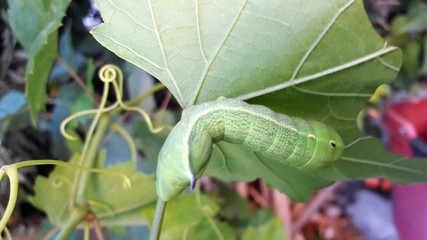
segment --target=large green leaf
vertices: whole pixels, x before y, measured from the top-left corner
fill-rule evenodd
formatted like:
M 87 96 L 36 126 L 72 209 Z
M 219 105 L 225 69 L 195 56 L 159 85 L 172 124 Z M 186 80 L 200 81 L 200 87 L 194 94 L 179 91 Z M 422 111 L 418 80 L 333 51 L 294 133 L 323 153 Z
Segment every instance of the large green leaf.
M 57 54 L 57 30 L 61 25 L 61 21 L 71 0 L 8 0 L 9 9 L 8 14 L 10 24 L 17 38 L 29 56 L 25 74 L 26 84 L 26 97 L 32 116 L 34 123 L 36 120 L 36 114 L 45 108 L 46 96 L 46 85 L 49 73 Z
M 212 157 L 206 172 L 209 176 L 214 176 L 224 181 L 252 181 L 258 178 L 262 178 L 267 184 L 276 188 L 283 192 L 296 201 L 304 201 L 311 195 L 312 190 L 327 186 L 333 182 L 331 179 L 327 179 L 320 177 L 313 171 L 306 171 L 297 169 L 263 157 L 247 150 L 239 145 L 222 142 L 215 146 Z
M 378 85 L 392 81 L 399 70 L 401 63 L 401 52 L 397 48 L 390 46 L 379 37 L 372 27 L 366 15 L 362 0 L 278 1 L 245 0 L 233 1 L 218 0 L 182 1 L 107 1 L 99 0 L 98 3 L 104 22 L 93 30 L 94 37 L 103 45 L 121 57 L 143 68 L 164 83 L 183 107 L 215 99 L 221 96 L 231 97 L 271 107 L 275 111 L 295 116 L 321 121 L 337 129 L 347 145 L 363 136 L 356 127 L 357 115 Z M 335 168 L 316 171 L 303 171 L 284 166 L 249 152 L 240 146 L 224 143 L 216 145 L 207 173 L 225 180 L 251 180 L 261 177 L 269 184 L 285 192 L 294 199 L 301 200 L 307 198 L 312 190 L 326 185 L 337 179 L 360 178 L 375 176 L 386 176 L 400 182 L 424 181 L 427 170 L 422 161 L 401 159 L 382 150 L 375 139 L 361 141 L 346 149 L 345 156 Z
M 182 106 L 187 106 L 222 96 L 246 99 L 279 91 L 280 96 L 289 94 L 288 88 L 300 93 L 312 92 L 321 95 L 331 94 L 352 99 L 356 96 L 370 94 L 375 86 L 394 75 L 399 65 L 398 52 L 395 47 L 387 47 L 372 28 L 365 14 L 362 1 L 358 0 L 320 1 L 280 1 L 242 0 L 236 1 L 216 0 L 194 1 L 106 1 L 98 0 L 104 22 L 92 31 L 95 38 L 106 47 L 125 59 L 143 68 L 163 82 L 175 96 Z
M 341 132 L 348 144 L 352 140 L 357 139 L 345 151 L 344 157 L 333 167 L 318 171 L 319 175 L 324 178 L 333 180 L 346 179 L 361 179 L 373 177 L 382 177 L 391 179 L 395 182 L 403 183 L 422 182 L 427 182 L 427 159 L 417 158 L 408 158 L 389 153 L 383 149 L 378 139 L 374 138 L 369 138 L 363 137 L 359 130 L 355 127 Z

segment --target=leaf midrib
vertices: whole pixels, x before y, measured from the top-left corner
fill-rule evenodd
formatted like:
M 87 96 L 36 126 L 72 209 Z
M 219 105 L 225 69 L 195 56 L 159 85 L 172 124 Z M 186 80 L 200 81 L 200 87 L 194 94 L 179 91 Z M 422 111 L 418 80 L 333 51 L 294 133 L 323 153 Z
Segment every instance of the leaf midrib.
M 372 60 L 394 51 L 398 50 L 398 48 L 393 46 L 389 46 L 381 49 L 372 53 L 343 64 L 334 67 L 303 77 L 296 79 L 292 81 L 287 81 L 264 89 L 251 92 L 235 97 L 240 100 L 245 100 L 253 98 L 274 92 L 290 87 L 298 85 L 304 83 L 335 73 L 339 72 L 364 63 Z M 322 94 L 327 94 L 326 92 Z
M 424 177 L 426 177 L 426 173 L 421 171 L 417 171 L 417 170 L 402 166 L 393 165 L 389 163 L 375 162 L 367 160 L 355 158 L 347 157 L 342 157 L 342 160 L 350 162 L 364 164 L 369 165 L 373 165 L 385 170 L 386 169 L 391 169 L 400 171 L 404 172 L 409 173 L 420 175 Z M 388 177 L 390 175 L 385 172 L 385 173 Z
M 193 95 L 190 100 L 188 105 L 194 105 L 206 79 L 212 65 L 215 61 L 225 44 L 236 25 L 242 14 L 249 0 L 244 0 L 244 1 L 241 6 L 238 13 L 229 28 L 221 42 L 217 47 L 218 48 L 214 51 L 214 55 L 212 57 L 205 66 L 201 75 L 198 81 L 194 92 Z M 198 35 L 200 43 L 202 38 L 202 37 L 199 30 L 198 30 Z M 197 26 L 199 26 L 199 22 L 197 22 Z M 203 53 L 203 49 L 201 49 L 202 51 L 202 55 Z M 196 3 L 197 5 L 197 0 Z
M 165 66 L 165 68 L 167 72 L 173 83 L 178 95 L 178 98 L 182 100 L 180 101 L 183 103 L 185 102 L 182 93 L 181 89 L 179 87 L 178 83 L 170 69 L 168 60 L 165 53 L 163 46 L 163 45 L 156 21 L 153 8 L 151 2 L 151 0 L 147 0 L 148 6 L 149 4 L 150 13 L 152 20 L 154 28 L 155 28 L 154 31 L 156 35 L 156 39 L 157 39 L 162 56 Z

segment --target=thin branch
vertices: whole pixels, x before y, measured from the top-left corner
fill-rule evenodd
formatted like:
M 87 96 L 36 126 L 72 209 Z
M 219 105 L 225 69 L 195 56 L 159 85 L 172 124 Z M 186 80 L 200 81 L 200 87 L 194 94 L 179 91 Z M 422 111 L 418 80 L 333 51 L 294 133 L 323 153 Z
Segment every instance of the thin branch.
M 333 185 L 327 188 L 320 190 L 314 197 L 307 205 L 307 206 L 295 222 L 291 231 L 292 236 L 299 232 L 299 231 L 308 221 L 313 215 L 321 206 L 335 191 L 340 185 L 340 182 L 338 182 Z
M 57 62 L 61 64 L 71 76 L 77 85 L 82 88 L 85 93 L 92 98 L 93 101 L 98 105 L 100 100 L 99 96 L 93 92 L 88 89 L 85 83 L 72 68 L 62 57 L 58 56 L 57 57 Z

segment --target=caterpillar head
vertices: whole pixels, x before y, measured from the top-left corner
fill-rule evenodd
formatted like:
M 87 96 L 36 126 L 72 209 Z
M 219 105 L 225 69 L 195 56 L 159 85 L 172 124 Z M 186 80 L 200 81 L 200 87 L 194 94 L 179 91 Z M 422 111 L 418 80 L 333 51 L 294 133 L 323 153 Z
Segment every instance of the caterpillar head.
M 316 144 L 314 152 L 311 158 L 303 167 L 305 169 L 316 169 L 330 166 L 334 164 L 338 160 L 342 157 L 344 149 L 344 145 L 342 139 L 338 133 L 332 128 L 327 126 L 322 123 L 315 121 L 310 121 L 310 126 L 314 129 L 316 138 Z
M 212 152 L 213 141 L 207 133 L 191 133 L 188 138 L 182 136 L 187 136 L 188 129 L 186 128 L 187 122 L 181 120 L 169 135 L 159 154 L 157 170 L 157 181 L 156 186 L 158 195 L 162 200 L 167 201 L 178 195 L 186 188 L 190 186 L 191 189 L 194 189 L 196 181 L 203 173 L 206 168 Z

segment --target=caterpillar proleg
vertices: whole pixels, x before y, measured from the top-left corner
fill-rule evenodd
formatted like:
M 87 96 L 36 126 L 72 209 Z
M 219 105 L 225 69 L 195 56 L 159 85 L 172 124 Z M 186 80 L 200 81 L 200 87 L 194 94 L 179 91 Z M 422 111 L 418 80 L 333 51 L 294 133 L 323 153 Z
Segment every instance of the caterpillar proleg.
M 342 156 L 344 147 L 341 137 L 334 129 L 320 122 L 301 119 L 274 112 L 265 106 L 253 105 L 234 99 L 222 99 L 215 101 L 202 103 L 184 110 L 182 118 L 170 133 L 159 154 L 157 170 L 157 193 L 162 200 L 167 201 L 179 194 L 188 186 L 193 187 L 196 181 L 203 173 L 211 156 L 214 142 L 224 141 L 237 144 L 241 144 L 250 150 L 281 163 L 303 169 L 313 169 L 325 167 L 331 165 Z

